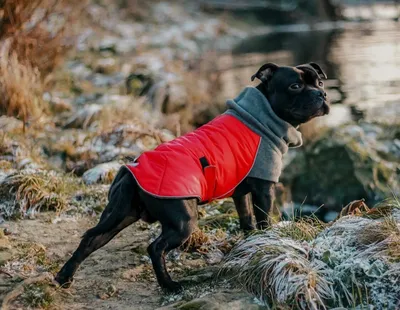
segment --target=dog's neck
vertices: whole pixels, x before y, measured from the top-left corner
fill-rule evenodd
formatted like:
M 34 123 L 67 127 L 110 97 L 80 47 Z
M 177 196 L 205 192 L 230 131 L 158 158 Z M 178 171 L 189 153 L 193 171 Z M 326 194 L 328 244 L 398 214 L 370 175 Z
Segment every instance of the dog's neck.
M 280 110 L 276 110 L 272 104 L 271 107 L 275 114 L 280 118 L 286 121 L 292 125 L 293 127 L 298 128 L 301 123 L 291 120 L 286 120 L 284 116 Z M 268 102 L 271 102 L 269 97 L 268 94 L 268 88 L 266 84 L 262 83 L 261 83 L 256 86 L 256 88 L 267 98 Z

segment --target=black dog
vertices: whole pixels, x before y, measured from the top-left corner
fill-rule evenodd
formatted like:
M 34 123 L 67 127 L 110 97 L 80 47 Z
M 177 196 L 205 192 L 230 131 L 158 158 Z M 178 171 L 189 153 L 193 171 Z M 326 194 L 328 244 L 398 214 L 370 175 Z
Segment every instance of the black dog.
M 262 229 L 268 227 L 268 214 L 274 200 L 274 184 L 279 176 L 281 168 L 281 155 L 285 153 L 292 142 L 298 147 L 301 143 L 301 135 L 296 131 L 297 126 L 319 116 L 329 113 L 329 108 L 322 80 L 327 77 L 318 64 L 311 63 L 294 67 L 282 67 L 269 63 L 262 66 L 252 78 L 258 78 L 262 82 L 255 88 L 247 89 L 244 99 L 240 97 L 235 101 L 228 101 L 228 110 L 224 118 L 233 123 L 231 132 L 221 133 L 230 137 L 225 141 L 220 135 L 216 144 L 218 149 L 228 140 L 229 147 L 241 149 L 247 142 L 257 158 L 253 160 L 246 159 L 244 154 L 249 152 L 222 151 L 223 163 L 244 158 L 245 174 L 240 174 L 240 168 L 233 189 L 221 195 L 215 194 L 219 186 L 224 186 L 226 180 L 219 185 L 215 183 L 215 178 L 218 174 L 219 164 L 214 163 L 214 155 L 205 155 L 199 159 L 198 165 L 206 181 L 197 182 L 197 176 L 179 183 L 174 181 L 185 174 L 184 167 L 192 164 L 183 156 L 180 163 L 183 172 L 161 172 L 167 175 L 164 188 L 174 191 L 176 186 L 186 187 L 187 180 L 194 179 L 193 184 L 207 184 L 206 194 L 201 196 L 191 192 L 183 196 L 155 194 L 143 188 L 140 183 L 147 178 L 146 182 L 158 182 L 154 188 L 160 188 L 161 174 L 151 174 L 150 170 L 156 169 L 158 164 L 146 159 L 147 154 L 160 154 L 163 148 L 150 152 L 146 152 L 139 158 L 138 163 L 120 169 L 110 189 L 108 196 L 109 202 L 101 216 L 98 225 L 86 232 L 78 248 L 56 276 L 56 281 L 65 287 L 69 286 L 79 265 L 93 252 L 106 244 L 123 229 L 140 219 L 150 223 L 158 221 L 162 224 L 162 234 L 147 247 L 159 285 L 166 291 L 178 291 L 182 288 L 180 284 L 172 280 L 167 271 L 164 257 L 170 251 L 178 247 L 188 239 L 197 224 L 197 205 L 217 198 L 229 196 L 233 198 L 240 220 L 241 229 L 246 231 L 253 230 L 253 210 L 255 216 L 257 229 Z M 189 139 L 198 139 L 205 131 L 213 137 L 213 130 L 218 131 L 223 125 L 217 116 L 216 120 L 200 128 L 198 133 L 190 134 L 178 143 L 180 148 Z M 239 137 L 238 146 L 233 145 L 231 135 L 240 135 L 244 131 L 248 137 Z M 148 172 L 144 168 L 136 174 L 137 165 L 145 167 L 149 161 Z M 198 150 L 186 150 L 181 151 L 191 155 Z M 248 193 L 252 196 L 253 208 L 249 205 Z M 160 169 L 169 169 L 167 164 Z M 233 168 L 224 172 L 230 174 Z M 275 124 L 270 125 L 270 117 Z

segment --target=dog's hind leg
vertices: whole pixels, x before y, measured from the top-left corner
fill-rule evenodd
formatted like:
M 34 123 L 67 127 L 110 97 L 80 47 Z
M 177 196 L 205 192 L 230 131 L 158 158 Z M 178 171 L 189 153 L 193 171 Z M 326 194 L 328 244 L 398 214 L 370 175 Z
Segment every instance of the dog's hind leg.
M 77 250 L 73 254 L 56 276 L 55 280 L 64 287 L 68 287 L 72 281 L 75 273 L 81 263 L 92 253 L 109 242 L 112 238 L 125 228 L 135 222 L 139 219 L 139 199 L 137 191 L 134 187 L 136 184 L 130 175 L 125 175 L 111 194 L 109 203 L 105 209 L 97 226 L 87 231 L 84 235 Z
M 182 286 L 177 282 L 174 282 L 168 273 L 165 262 L 165 257 L 168 253 L 170 251 L 182 245 L 190 236 L 197 224 L 197 204 L 195 200 L 190 201 L 174 200 L 164 200 L 153 203 L 151 209 L 152 212 L 158 212 L 158 218 L 162 226 L 162 233 L 154 242 L 149 245 L 148 250 L 158 282 L 162 289 L 169 292 L 177 292 L 182 290 Z
M 110 231 L 100 235 L 91 237 L 87 236 L 83 237 L 77 250 L 73 253 L 72 257 L 68 260 L 56 276 L 55 279 L 62 287 L 67 288 L 70 286 L 73 280 L 73 276 L 80 265 L 89 255 L 106 244 L 115 236 L 122 230 L 137 220 L 132 217 L 126 217 L 123 221 Z

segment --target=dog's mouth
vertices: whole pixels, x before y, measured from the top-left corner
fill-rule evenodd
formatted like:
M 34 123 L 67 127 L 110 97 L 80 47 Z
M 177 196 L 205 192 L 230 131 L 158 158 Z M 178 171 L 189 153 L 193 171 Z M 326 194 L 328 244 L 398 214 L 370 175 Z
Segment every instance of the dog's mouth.
M 314 117 L 318 117 L 323 116 L 329 114 L 330 110 L 330 108 L 327 102 L 324 101 L 320 108 L 318 108 L 318 109 L 314 115 L 312 116 Z
M 304 121 L 307 121 L 317 117 L 323 116 L 329 114 L 330 110 L 330 107 L 327 101 L 323 100 L 320 105 L 313 109 L 315 111 L 310 111 L 307 113 L 303 113 L 296 111 L 292 109 L 289 113 L 294 117 L 297 119 L 300 119 Z
M 323 113 L 323 115 L 328 115 L 330 111 L 330 107 L 327 101 L 324 101 L 321 109 Z

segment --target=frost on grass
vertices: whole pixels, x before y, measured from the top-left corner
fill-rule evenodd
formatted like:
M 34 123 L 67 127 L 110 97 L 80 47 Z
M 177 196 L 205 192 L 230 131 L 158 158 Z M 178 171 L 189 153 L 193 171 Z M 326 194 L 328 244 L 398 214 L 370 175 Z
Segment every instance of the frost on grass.
M 101 211 L 106 204 L 108 187 L 98 186 L 89 188 L 84 185 L 81 179 L 68 174 L 67 175 L 51 171 L 46 171 L 26 169 L 17 172 L 0 179 L 0 197 L 4 198 L 0 205 L 0 215 L 7 218 L 18 217 L 33 217 L 37 212 L 44 211 L 54 211 L 58 213 L 68 211 L 81 211 L 88 213 Z
M 251 236 L 239 243 L 231 252 L 224 261 L 221 273 L 227 277 L 231 283 L 241 286 L 253 294 L 271 308 L 288 309 L 329 309 L 333 307 L 356 307 L 373 306 L 377 309 L 400 309 L 400 205 L 398 201 L 388 201 L 356 216 L 345 216 L 326 227 L 314 225 L 315 230 L 306 228 L 306 223 L 283 222 L 273 226 L 270 230 Z

